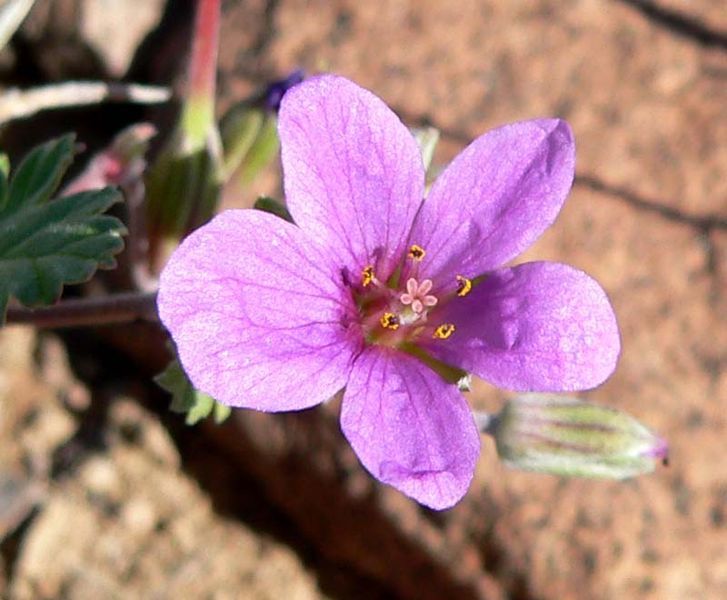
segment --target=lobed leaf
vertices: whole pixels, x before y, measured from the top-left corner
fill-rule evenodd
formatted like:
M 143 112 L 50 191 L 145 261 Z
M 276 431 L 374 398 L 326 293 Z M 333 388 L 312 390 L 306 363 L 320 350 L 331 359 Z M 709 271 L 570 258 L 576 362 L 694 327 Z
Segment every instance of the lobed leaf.
M 12 176 L 10 181 L 6 207 L 0 204 L 0 212 L 17 210 L 20 205 L 31 206 L 46 202 L 57 188 L 64 174 L 72 162 L 73 156 L 74 134 L 67 134 L 59 138 L 52 140 L 34 148 L 23 160 Z
M 112 187 L 72 194 L 49 202 L 71 161 L 73 150 L 73 135 L 66 135 L 36 148 L 25 158 L 8 183 L 6 172 L 0 168 L 0 324 L 4 322 L 7 305 L 12 296 L 27 306 L 50 304 L 58 299 L 65 284 L 80 283 L 89 279 L 97 268 L 111 268 L 115 266 L 114 255 L 123 249 L 124 226 L 117 218 L 102 214 L 113 204 L 121 200 L 121 194 Z

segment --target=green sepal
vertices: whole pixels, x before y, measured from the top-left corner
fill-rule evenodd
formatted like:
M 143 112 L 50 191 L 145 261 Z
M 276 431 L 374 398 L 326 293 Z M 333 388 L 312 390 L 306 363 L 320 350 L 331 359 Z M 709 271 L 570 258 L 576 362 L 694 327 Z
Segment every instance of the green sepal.
M 257 135 L 252 145 L 246 155 L 239 170 L 239 181 L 244 186 L 249 185 L 261 171 L 271 163 L 276 157 L 280 147 L 279 139 L 277 131 L 277 116 L 273 113 L 266 113 L 263 122 Z
M 223 150 L 224 180 L 228 180 L 239 168 L 249 153 L 262 128 L 265 118 L 264 110 L 252 106 L 247 102 L 243 102 L 234 106 L 225 114 L 220 123 L 220 129 Z
M 185 424 L 192 426 L 211 415 L 217 424 L 221 423 L 232 413 L 230 408 L 217 402 L 209 395 L 199 391 L 194 388 L 186 375 L 176 357 L 168 365 L 165 370 L 153 379 L 157 384 L 172 395 L 170 410 L 176 413 L 185 414 Z
M 148 171 L 146 180 L 147 192 L 147 225 L 153 236 L 178 239 L 205 223 L 214 215 L 219 199 L 222 181 L 222 167 L 219 143 L 216 131 L 212 132 L 208 143 L 201 147 L 187 148 L 183 132 L 178 131 L 157 158 Z
M 255 209 L 273 214 L 291 223 L 294 222 L 286 206 L 279 201 L 270 197 L 263 196 L 258 198 L 254 205 Z
M 4 153 L 0 155 L 0 211 L 6 205 L 8 197 L 9 185 L 9 176 L 10 166 L 9 157 Z

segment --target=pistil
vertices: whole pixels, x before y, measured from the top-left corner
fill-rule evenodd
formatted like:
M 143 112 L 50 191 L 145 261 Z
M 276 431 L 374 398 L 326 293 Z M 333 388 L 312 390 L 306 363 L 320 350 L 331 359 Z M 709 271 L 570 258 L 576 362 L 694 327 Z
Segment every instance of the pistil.
M 411 310 L 417 315 L 426 316 L 426 309 L 434 307 L 438 302 L 437 296 L 427 294 L 433 288 L 433 282 L 429 279 L 424 280 L 420 283 L 414 278 L 409 278 L 407 282 L 407 291 L 399 296 L 399 300 L 403 306 L 411 306 Z

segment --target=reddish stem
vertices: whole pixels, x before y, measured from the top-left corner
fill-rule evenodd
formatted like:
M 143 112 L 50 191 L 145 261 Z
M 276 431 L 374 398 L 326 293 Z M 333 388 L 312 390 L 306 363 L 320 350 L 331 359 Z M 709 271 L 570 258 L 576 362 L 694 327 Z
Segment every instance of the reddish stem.
M 221 4 L 220 0 L 198 0 L 193 36 L 192 54 L 190 58 L 189 75 L 189 86 L 188 95 L 196 98 L 204 98 L 213 104 L 215 95 L 218 45 L 220 22 L 220 10 Z
M 145 293 L 122 293 L 104 296 L 63 300 L 56 305 L 32 309 L 23 307 L 8 307 L 6 320 L 7 324 L 31 324 L 40 328 L 53 328 L 106 325 L 133 322 L 138 320 L 157 321 L 158 317 L 156 310 L 156 291 Z

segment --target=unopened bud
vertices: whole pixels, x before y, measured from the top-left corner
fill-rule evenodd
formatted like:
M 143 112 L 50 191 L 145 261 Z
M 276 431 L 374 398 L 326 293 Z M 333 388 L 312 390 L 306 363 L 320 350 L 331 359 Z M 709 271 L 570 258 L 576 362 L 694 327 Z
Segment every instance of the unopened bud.
M 276 157 L 279 147 L 277 132 L 277 114 L 283 97 L 288 90 L 299 83 L 305 78 L 302 70 L 296 70 L 283 79 L 274 81 L 256 93 L 232 106 L 223 117 L 220 124 L 224 154 L 224 179 L 229 179 L 234 173 L 238 174 L 241 185 L 246 186 Z
M 147 222 L 150 234 L 150 253 L 156 266 L 163 264 L 164 259 L 158 255 L 166 242 L 170 242 L 174 248 L 180 239 L 209 220 L 216 212 L 222 181 L 222 160 L 217 128 L 212 124 L 207 138 L 202 144 L 192 143 L 192 138 L 179 127 L 147 172 L 146 182 L 147 196 Z
M 268 85 L 262 96 L 264 105 L 269 111 L 278 112 L 283 97 L 288 90 L 304 80 L 305 74 L 302 69 L 297 69 L 281 80 L 274 81 Z
M 668 444 L 631 416 L 611 408 L 603 407 L 562 396 L 529 394 L 510 400 L 499 414 L 486 422 L 486 431 L 494 436 L 498 453 L 503 462 L 513 468 L 567 476 L 622 479 L 653 471 L 658 462 L 666 463 L 668 455 Z
M 236 174 L 242 187 L 249 185 L 262 170 L 273 161 L 279 149 L 279 141 L 277 131 L 277 114 L 263 109 L 244 101 L 232 107 L 224 116 L 220 125 L 223 144 L 223 178 L 226 182 Z
M 110 185 L 123 185 L 129 182 L 140 178 L 146 166 L 146 162 L 144 158 L 148 148 L 150 139 L 157 133 L 155 129 L 150 123 L 138 123 L 128 127 L 117 134 L 111 144 L 93 157 L 82 173 L 73 180 L 64 190 L 64 196 L 88 190 L 96 189 Z

